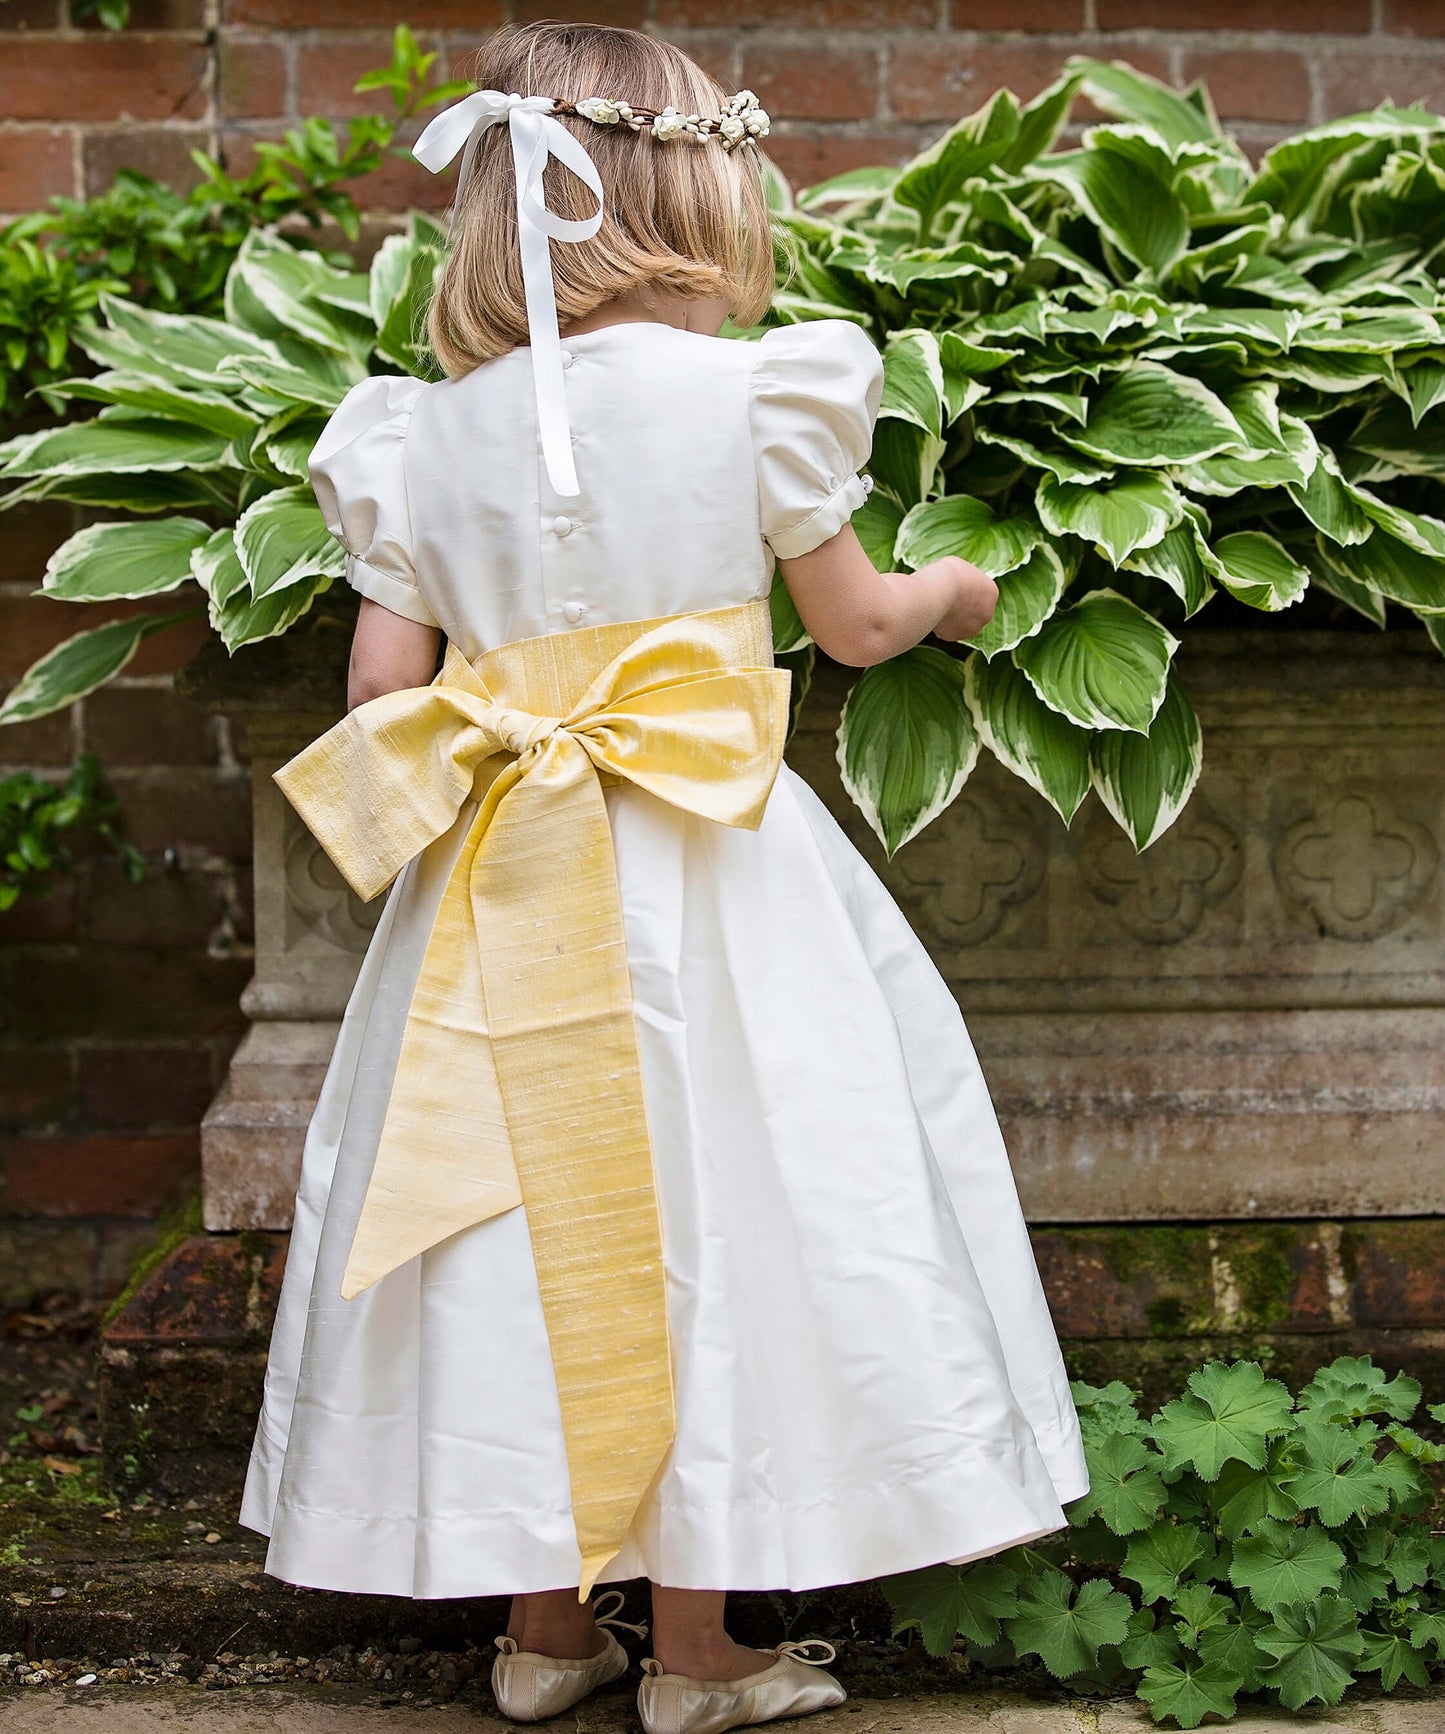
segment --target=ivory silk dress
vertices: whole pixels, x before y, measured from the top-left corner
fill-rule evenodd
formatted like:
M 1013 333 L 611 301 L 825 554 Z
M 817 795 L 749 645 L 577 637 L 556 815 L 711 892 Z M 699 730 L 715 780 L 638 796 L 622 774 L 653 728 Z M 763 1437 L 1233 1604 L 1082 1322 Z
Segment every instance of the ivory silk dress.
M 756 833 L 692 817 L 627 783 L 607 788 L 661 1217 L 678 1418 L 674 1445 L 605 1581 L 643 1576 L 677 1588 L 805 1589 L 983 1555 L 1062 1526 L 1061 1505 L 1087 1490 L 1076 1418 L 992 1105 L 955 1001 L 902 915 L 811 790 L 785 766 Z M 540 459 L 530 358 L 519 349 L 452 383 L 373 377 L 348 394 L 313 452 L 312 481 L 357 590 L 402 616 L 438 626 L 469 657 L 521 637 L 742 604 L 768 594 L 774 557 L 806 553 L 839 531 L 859 505 L 882 376 L 876 350 L 848 323 L 819 321 L 738 343 L 641 323 L 564 338 L 566 392 L 581 495 L 553 495 Z M 271 1536 L 266 1570 L 299 1585 L 417 1597 L 513 1593 L 576 1585 L 579 1572 L 559 1405 L 523 1209 L 457 1233 L 345 1303 L 340 1280 L 378 1142 L 406 1013 L 441 891 L 475 807 L 395 881 L 354 989 L 310 1131 L 242 1521 Z

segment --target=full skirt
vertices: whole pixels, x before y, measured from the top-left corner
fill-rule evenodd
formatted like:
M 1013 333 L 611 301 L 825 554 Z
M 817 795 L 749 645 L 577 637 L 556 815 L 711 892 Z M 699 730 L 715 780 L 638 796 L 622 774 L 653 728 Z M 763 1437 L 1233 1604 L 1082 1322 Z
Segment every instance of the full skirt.
M 785 767 L 758 832 L 735 831 L 686 814 L 627 784 L 608 789 L 662 1225 L 677 1408 L 677 1440 L 605 1582 L 640 1577 L 683 1589 L 807 1589 L 980 1556 L 1052 1531 L 1087 1487 L 1076 1416 L 989 1095 L 955 1001 L 897 907 L 810 789 Z M 440 894 L 475 809 L 469 809 L 395 883 L 360 973 L 308 1135 L 291 1244 L 241 1520 L 271 1537 L 266 1570 L 298 1585 L 426 1598 L 527 1592 L 575 1585 L 580 1575 L 558 1401 L 523 1209 L 460 1232 L 344 1303 L 340 1281 L 374 1158 L 411 995 Z

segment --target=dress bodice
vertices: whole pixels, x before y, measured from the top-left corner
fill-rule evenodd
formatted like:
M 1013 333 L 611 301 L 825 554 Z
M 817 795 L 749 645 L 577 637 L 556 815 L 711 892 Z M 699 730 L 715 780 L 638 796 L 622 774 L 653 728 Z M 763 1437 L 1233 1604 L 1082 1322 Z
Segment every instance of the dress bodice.
M 458 379 L 431 384 L 400 377 L 371 377 L 349 392 L 310 458 L 312 479 L 328 525 L 348 549 L 347 578 L 359 591 L 408 618 L 439 626 L 468 657 L 520 638 L 590 626 L 726 607 L 768 594 L 774 557 L 806 553 L 836 533 L 866 497 L 857 471 L 867 457 L 881 386 L 880 359 L 865 334 L 845 321 L 825 321 L 773 330 L 756 343 L 724 341 L 650 322 L 607 327 L 564 340 L 564 375 L 580 493 L 566 498 L 553 493 L 542 463 L 528 356 L 516 349 Z

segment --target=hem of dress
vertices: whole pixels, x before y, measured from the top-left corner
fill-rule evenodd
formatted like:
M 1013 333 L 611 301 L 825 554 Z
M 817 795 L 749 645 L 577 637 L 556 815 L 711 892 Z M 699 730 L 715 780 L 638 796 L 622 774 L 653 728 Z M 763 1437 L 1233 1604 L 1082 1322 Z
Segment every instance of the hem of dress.
M 728 1533 L 719 1540 L 704 1509 L 661 1513 L 673 1540 L 663 1549 L 653 1534 L 634 1534 L 598 1581 L 617 1584 L 646 1577 L 682 1589 L 799 1592 L 873 1580 L 943 1562 L 959 1565 L 1031 1542 L 1069 1526 L 1062 1506 L 1088 1490 L 1073 1477 L 1056 1482 L 1041 1474 L 1019 1481 L 975 1461 L 942 1495 L 847 1500 L 847 1508 L 868 1511 L 864 1523 L 828 1525 L 833 1534 L 816 1548 L 787 1533 L 787 1508 L 738 1538 L 736 1510 Z M 577 1564 L 560 1531 L 570 1531 L 570 1515 L 540 1514 L 537 1526 L 520 1525 L 516 1514 L 439 1517 L 420 1521 L 401 1516 L 356 1518 L 289 1507 L 283 1499 L 264 1522 L 260 1499 L 248 1498 L 239 1517 L 242 1525 L 272 1537 L 264 1568 L 269 1575 L 301 1587 L 429 1600 L 511 1595 L 565 1587 L 577 1581 Z

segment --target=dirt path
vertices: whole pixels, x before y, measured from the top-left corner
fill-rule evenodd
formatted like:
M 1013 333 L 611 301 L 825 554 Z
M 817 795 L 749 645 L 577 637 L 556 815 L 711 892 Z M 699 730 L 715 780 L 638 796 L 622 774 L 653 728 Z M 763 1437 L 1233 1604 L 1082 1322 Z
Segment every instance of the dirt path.
M 516 1726 L 471 1708 L 453 1705 L 425 1709 L 385 1704 L 345 1689 L 254 1687 L 217 1692 L 191 1687 L 143 1690 L 99 1686 L 53 1691 L 40 1688 L 0 1696 L 0 1729 L 5 1734 L 384 1734 L 500 1734 Z M 1140 1734 L 1154 1726 L 1140 1704 L 1042 1705 L 1008 1697 L 957 1695 L 861 1701 L 809 1720 L 806 1726 L 817 1734 Z M 1227 1727 L 1242 1734 L 1440 1734 L 1445 1730 L 1445 1692 L 1394 1702 L 1379 1700 L 1335 1711 L 1312 1711 L 1300 1716 L 1250 1709 Z M 561 1734 L 638 1734 L 631 1694 L 610 1694 L 551 1724 Z

